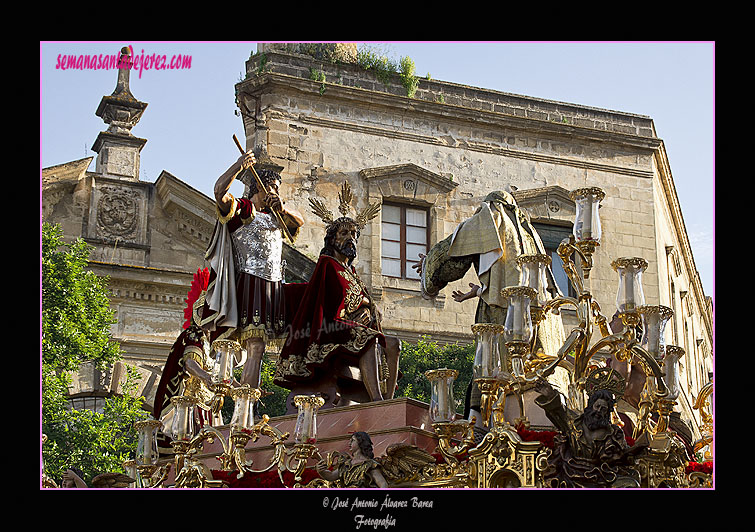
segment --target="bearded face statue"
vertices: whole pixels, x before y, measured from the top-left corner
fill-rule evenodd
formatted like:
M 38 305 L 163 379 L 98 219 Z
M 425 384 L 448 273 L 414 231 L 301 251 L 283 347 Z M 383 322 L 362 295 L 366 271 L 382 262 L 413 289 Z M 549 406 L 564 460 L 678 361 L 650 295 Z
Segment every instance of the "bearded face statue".
M 355 222 L 349 218 L 342 218 L 333 223 L 327 230 L 324 242 L 324 247 L 320 254 L 332 255 L 332 251 L 336 251 L 349 258 L 349 262 L 353 261 L 357 255 L 357 244 L 360 232 Z
M 613 408 L 614 400 L 613 394 L 607 390 L 600 390 L 591 395 L 586 409 L 583 414 L 584 421 L 588 429 L 593 430 L 601 428 L 607 428 L 611 426 L 611 413 Z

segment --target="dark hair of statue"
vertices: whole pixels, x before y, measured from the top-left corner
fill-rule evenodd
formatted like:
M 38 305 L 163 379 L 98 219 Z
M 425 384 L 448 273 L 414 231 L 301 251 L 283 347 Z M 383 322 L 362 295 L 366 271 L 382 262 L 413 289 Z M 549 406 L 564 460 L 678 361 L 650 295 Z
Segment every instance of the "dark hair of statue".
M 370 437 L 368 433 L 361 431 L 357 431 L 352 434 L 352 437 L 356 439 L 360 450 L 363 454 L 369 458 L 374 458 L 373 448 L 373 444 Z
M 251 174 L 250 170 L 244 170 L 239 177 L 239 180 L 249 183 L 248 188 L 248 198 L 252 198 L 259 191 L 257 185 L 256 179 Z M 265 186 L 275 181 L 282 181 L 280 174 L 270 169 L 260 169 L 256 171 L 262 182 Z M 240 179 L 243 175 L 244 179 Z

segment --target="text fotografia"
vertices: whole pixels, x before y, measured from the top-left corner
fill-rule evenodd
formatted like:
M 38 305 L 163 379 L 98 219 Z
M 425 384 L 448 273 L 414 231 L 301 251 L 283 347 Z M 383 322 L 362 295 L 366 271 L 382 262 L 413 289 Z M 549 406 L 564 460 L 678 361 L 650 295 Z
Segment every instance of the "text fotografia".
M 388 493 L 382 501 L 375 498 L 347 498 L 335 497 L 331 499 L 327 497 L 323 497 L 323 507 L 333 510 L 346 510 L 354 513 L 355 529 L 366 528 L 388 528 L 396 526 L 396 518 L 390 514 L 390 510 L 417 509 L 433 509 L 433 500 L 425 500 L 415 497 L 404 499 L 392 499 Z M 377 517 L 366 516 L 363 512 L 365 510 L 372 510 L 380 512 L 388 512 L 385 516 Z
M 169 59 L 167 55 L 154 53 L 148 54 L 142 49 L 140 54 L 133 54 L 133 48 L 129 46 L 130 56 L 122 56 L 120 51 L 113 54 L 59 54 L 57 58 L 56 69 L 63 70 L 86 70 L 127 69 L 138 71 L 140 79 L 144 70 L 166 70 L 187 69 L 191 68 L 192 55 L 173 54 Z

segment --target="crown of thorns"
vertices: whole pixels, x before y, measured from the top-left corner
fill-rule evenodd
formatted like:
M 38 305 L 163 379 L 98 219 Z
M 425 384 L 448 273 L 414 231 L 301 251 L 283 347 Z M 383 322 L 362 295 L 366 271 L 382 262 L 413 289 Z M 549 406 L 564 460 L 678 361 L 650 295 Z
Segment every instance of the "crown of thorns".
M 336 220 L 333 213 L 325 205 L 321 200 L 314 198 L 310 198 L 309 202 L 311 206 L 312 212 L 325 222 L 328 228 L 337 222 L 348 220 L 352 220 L 358 227 L 360 231 L 365 226 L 367 222 L 376 217 L 381 208 L 381 202 L 376 202 L 369 205 L 360 211 L 356 211 L 356 218 L 353 219 L 348 216 L 352 208 L 353 195 L 349 183 L 345 180 L 339 193 L 339 205 L 338 209 L 342 217 Z
M 599 368 L 591 372 L 588 376 L 585 383 L 585 390 L 589 396 L 596 391 L 601 389 L 611 391 L 617 399 L 624 395 L 626 384 L 625 379 L 617 372 L 610 368 Z

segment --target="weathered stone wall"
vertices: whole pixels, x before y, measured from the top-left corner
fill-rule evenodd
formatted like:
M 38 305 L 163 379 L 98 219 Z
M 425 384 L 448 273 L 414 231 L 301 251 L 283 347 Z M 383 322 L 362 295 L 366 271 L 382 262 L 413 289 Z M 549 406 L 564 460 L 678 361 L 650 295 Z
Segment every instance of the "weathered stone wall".
M 587 186 L 599 186 L 607 193 L 600 212 L 604 231 L 591 276 L 593 289 L 609 318 L 615 310 L 616 275 L 609 263 L 617 257 L 638 254 L 651 263 L 644 277 L 647 303 L 658 303 L 651 155 L 657 143 L 650 118 L 535 99 L 436 81 L 421 80 L 415 99 L 407 98 L 397 78 L 389 87 L 356 66 L 313 61 L 305 55 L 268 52 L 263 56 L 252 57 L 247 65 L 248 78 L 237 86 L 241 106 L 253 111 L 245 116 L 248 147 L 260 148 L 284 168 L 283 194 L 302 212 L 307 222 L 296 247 L 314 259 L 320 251 L 324 224 L 310 212 L 306 201 L 311 197 L 324 198 L 335 210 L 338 189 L 345 178 L 352 184 L 360 209 L 379 198 L 431 207 L 431 244 L 450 234 L 459 223 L 472 214 L 488 191 L 515 186 L 522 192 L 556 186 L 567 190 Z M 384 277 L 380 272 L 380 218 L 376 218 L 361 234 L 357 270 L 370 284 L 383 309 L 386 328 L 406 337 L 427 332 L 440 339 L 469 339 L 476 302 L 458 304 L 451 299 L 450 292 L 476 280 L 474 273 L 446 288 L 436 302 L 422 300 L 417 281 Z M 401 188 L 403 177 L 424 185 L 425 194 Z M 371 172 L 389 167 L 399 167 L 391 177 L 370 179 Z M 411 178 L 407 165 L 416 165 L 435 179 Z M 309 79 L 310 68 L 322 69 L 328 82 L 324 85 Z M 572 222 L 562 212 L 549 215 L 560 222 Z M 445 179 L 452 185 L 440 189 L 438 183 Z

